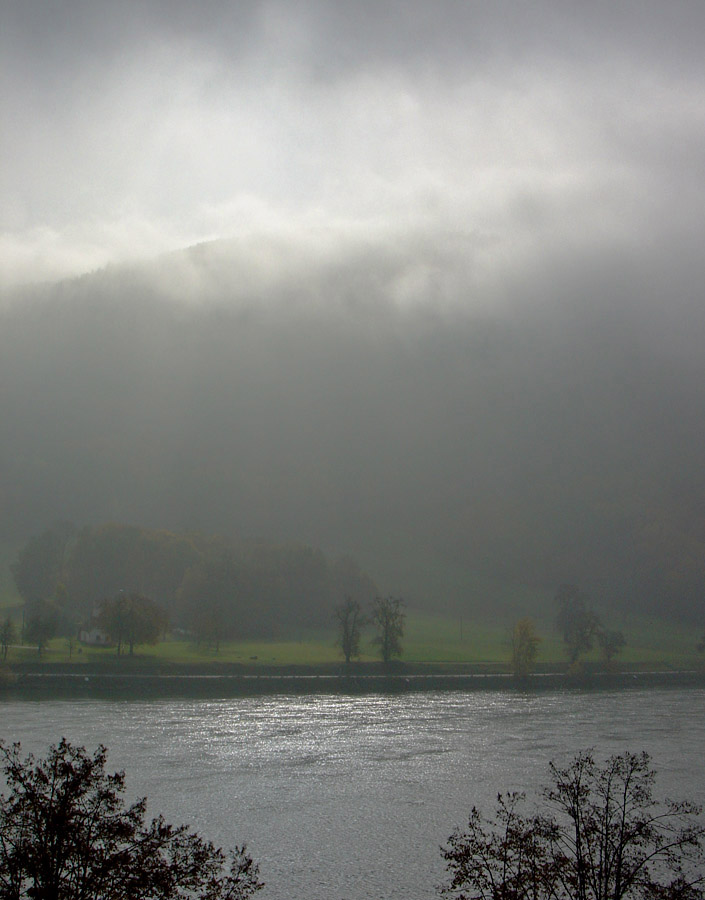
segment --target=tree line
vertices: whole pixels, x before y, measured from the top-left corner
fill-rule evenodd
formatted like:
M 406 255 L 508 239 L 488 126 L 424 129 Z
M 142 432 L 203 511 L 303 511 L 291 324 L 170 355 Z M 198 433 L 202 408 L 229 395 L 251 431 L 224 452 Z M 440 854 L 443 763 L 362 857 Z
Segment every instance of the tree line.
M 329 560 L 320 549 L 298 544 L 277 545 L 263 540 L 240 541 L 217 535 L 185 534 L 112 523 L 78 529 L 69 525 L 57 525 L 30 539 L 20 551 L 11 569 L 19 594 L 25 602 L 25 634 L 40 647 L 54 634 L 75 634 L 78 625 L 100 612 L 99 622 L 112 633 L 124 632 L 128 646 L 145 641 L 130 636 L 130 630 L 149 619 L 141 633 L 163 630 L 166 624 L 192 634 L 198 642 L 217 648 L 222 640 L 282 637 L 309 627 L 329 627 L 331 610 L 342 596 L 367 605 L 378 593 L 375 583 L 350 556 Z
M 656 800 L 653 789 L 655 773 L 647 753 L 622 752 L 598 764 L 593 750 L 579 752 L 566 766 L 550 762 L 550 783 L 541 791 L 542 807 L 525 814 L 523 793 L 499 794 L 496 819 L 486 819 L 473 807 L 466 828 L 456 828 L 441 852 L 447 868 L 447 880 L 438 891 L 447 900 L 703 900 L 705 896 L 705 836 L 700 807 L 687 801 Z M 228 854 L 185 826 L 173 826 L 160 816 L 146 823 L 146 798 L 125 804 L 125 773 L 106 774 L 107 749 L 101 745 L 92 755 L 63 739 L 42 759 L 22 757 L 20 744 L 0 745 L 0 753 L 8 794 L 0 793 L 0 900 L 51 898 L 58 900 L 130 900 L 137 897 L 159 900 L 247 900 L 263 887 L 259 867 L 242 844 Z

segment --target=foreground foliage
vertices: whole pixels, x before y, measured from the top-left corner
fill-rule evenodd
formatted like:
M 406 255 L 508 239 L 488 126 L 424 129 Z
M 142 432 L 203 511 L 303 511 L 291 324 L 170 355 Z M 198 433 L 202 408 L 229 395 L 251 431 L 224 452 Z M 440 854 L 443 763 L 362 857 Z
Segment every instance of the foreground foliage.
M 699 900 L 705 896 L 705 856 L 702 851 L 705 830 L 698 817 L 701 809 L 687 802 L 656 802 L 653 798 L 654 775 L 648 754 L 625 753 L 612 757 L 599 767 L 591 751 L 579 753 L 566 768 L 550 765 L 552 784 L 541 793 L 547 809 L 526 817 L 520 812 L 524 794 L 514 793 L 498 796 L 497 820 L 488 823 L 474 807 L 466 830 L 456 830 L 442 851 L 451 877 L 441 894 L 460 900 L 632 900 Z
M 64 740 L 50 748 L 47 759 L 22 758 L 20 744 L 0 747 L 9 795 L 0 794 L 0 900 L 20 900 L 38 898 L 49 900 L 183 900 L 245 900 L 262 886 L 257 868 L 244 846 L 234 848 L 227 866 L 224 853 L 183 826 L 172 826 L 159 817 L 145 824 L 145 798 L 127 807 L 123 798 L 125 773 L 105 774 L 106 748 L 101 745 L 92 755 Z

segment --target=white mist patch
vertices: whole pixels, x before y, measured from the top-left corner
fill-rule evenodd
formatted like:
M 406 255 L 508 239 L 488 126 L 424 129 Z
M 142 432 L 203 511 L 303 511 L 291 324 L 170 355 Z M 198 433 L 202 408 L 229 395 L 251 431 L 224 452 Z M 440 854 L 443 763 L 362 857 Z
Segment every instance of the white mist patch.
M 141 259 L 218 238 L 237 241 L 243 293 L 265 295 L 272 286 L 304 269 L 357 258 L 360 237 L 398 260 L 388 296 L 399 303 L 501 295 L 504 283 L 549 260 L 617 244 L 637 245 L 644 235 L 658 232 L 668 241 L 662 222 L 695 222 L 703 147 L 702 82 L 637 52 L 615 55 L 608 17 L 594 35 L 595 46 L 573 58 L 533 32 L 525 55 L 511 55 L 512 34 L 497 42 L 494 17 L 462 18 L 460 35 L 452 33 L 453 15 L 426 23 L 435 41 L 400 48 L 385 9 L 363 27 L 370 46 L 352 53 L 338 33 L 346 14 L 329 10 L 318 25 L 316 3 L 304 4 L 299 17 L 277 3 L 256 4 L 253 19 L 218 18 L 208 4 L 199 23 L 179 8 L 168 23 L 149 16 L 142 34 L 131 15 L 115 39 L 102 32 L 81 43 L 62 30 L 48 50 L 61 56 L 61 78 L 50 72 L 33 42 L 31 2 L 25 23 L 13 23 L 18 51 L 7 38 L 8 75 L 1 101 L 14 138 L 2 152 L 0 275 L 9 286 L 78 275 L 106 264 Z M 477 53 L 483 32 L 495 41 Z M 455 51 L 446 59 L 440 34 Z M 416 245 L 421 255 L 398 261 Z M 193 296 L 198 278 L 185 285 Z

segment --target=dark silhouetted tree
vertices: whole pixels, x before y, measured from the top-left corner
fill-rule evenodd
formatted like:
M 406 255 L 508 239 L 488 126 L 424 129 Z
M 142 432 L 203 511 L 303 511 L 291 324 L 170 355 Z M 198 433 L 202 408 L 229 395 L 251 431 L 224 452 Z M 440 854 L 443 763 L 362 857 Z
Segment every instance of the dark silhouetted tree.
M 622 631 L 599 628 L 597 632 L 597 640 L 605 663 L 608 668 L 612 666 L 614 660 L 623 650 L 626 645 L 626 639 Z
M 515 676 L 524 677 L 532 671 L 538 654 L 538 648 L 542 638 L 537 634 L 535 625 L 532 619 L 526 617 L 519 620 L 514 627 L 511 636 L 512 660 L 512 670 Z
M 17 632 L 14 624 L 9 615 L 0 624 L 0 649 L 3 661 L 7 659 L 9 647 L 17 638 Z
M 456 830 L 442 851 L 451 879 L 442 889 L 443 896 L 460 900 L 623 900 L 702 900 L 705 881 L 704 828 L 699 816 L 700 808 L 688 802 L 654 801 L 653 794 L 654 773 L 647 753 L 621 753 L 598 766 L 591 751 L 579 753 L 564 769 L 551 762 L 551 785 L 542 791 L 546 811 L 523 816 L 520 811 L 524 794 L 499 795 L 496 821 L 485 821 L 474 807 L 466 830 Z
M 108 632 L 117 645 L 117 653 L 120 655 L 123 644 L 128 644 L 129 654 L 133 655 L 135 644 L 156 644 L 167 625 L 167 618 L 164 609 L 152 600 L 134 592 L 125 594 L 120 593 L 112 599 L 104 603 L 99 617 L 100 626 Z
M 393 657 L 401 655 L 403 650 L 401 642 L 404 631 L 405 614 L 404 612 L 405 604 L 403 599 L 390 596 L 385 598 L 376 598 L 373 603 L 372 620 L 377 629 L 377 634 L 373 640 L 374 645 L 379 646 L 381 656 L 384 662 L 388 663 Z
M 37 654 L 41 657 L 45 650 L 48 643 L 57 633 L 61 619 L 61 612 L 55 603 L 45 600 L 33 602 L 29 608 L 25 627 L 24 640 L 37 646 Z
M 350 663 L 352 659 L 360 656 L 360 643 L 362 631 L 366 621 L 363 615 L 360 603 L 351 597 L 347 597 L 334 612 L 338 627 L 338 634 L 337 643 L 343 654 L 346 663 Z
M 174 827 L 159 817 L 145 824 L 146 799 L 141 799 L 127 807 L 124 800 L 124 773 L 105 774 L 106 748 L 100 746 L 92 756 L 63 739 L 50 749 L 46 759 L 21 758 L 19 744 L 0 749 L 8 795 L 0 794 L 0 899 L 5 900 L 152 900 L 245 900 L 261 887 L 258 868 L 243 846 L 234 848 L 228 864 L 224 853 L 183 826 Z
M 600 627 L 600 619 L 589 606 L 587 597 L 578 587 L 568 584 L 560 585 L 555 599 L 558 606 L 556 624 L 568 651 L 570 664 L 575 664 L 581 655 L 591 650 L 593 646 L 594 639 Z

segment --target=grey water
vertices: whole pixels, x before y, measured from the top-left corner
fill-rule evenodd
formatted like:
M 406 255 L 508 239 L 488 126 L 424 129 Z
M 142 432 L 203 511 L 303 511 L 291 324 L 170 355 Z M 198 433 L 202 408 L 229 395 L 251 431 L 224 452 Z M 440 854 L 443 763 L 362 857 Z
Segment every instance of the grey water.
M 577 750 L 594 747 L 598 758 L 626 750 L 648 750 L 657 770 L 656 795 L 705 802 L 705 689 L 683 688 L 594 692 L 568 691 L 533 695 L 507 692 L 450 692 L 355 696 L 326 695 L 280 696 L 219 700 L 8 700 L 0 703 L 0 739 L 21 742 L 24 750 L 40 755 L 62 736 L 93 749 L 101 742 L 109 748 L 109 770 L 125 769 L 129 798 L 147 795 L 149 817 L 162 813 L 173 823 L 189 823 L 204 836 L 225 847 L 244 842 L 259 863 L 266 888 L 258 895 L 264 900 L 428 900 L 445 877 L 439 849 L 457 825 L 463 825 L 473 804 L 490 814 L 498 791 L 525 790 L 531 799 L 546 781 L 549 760 L 568 761 Z

